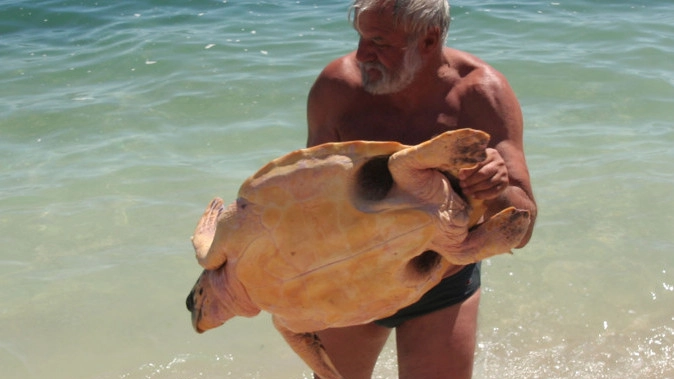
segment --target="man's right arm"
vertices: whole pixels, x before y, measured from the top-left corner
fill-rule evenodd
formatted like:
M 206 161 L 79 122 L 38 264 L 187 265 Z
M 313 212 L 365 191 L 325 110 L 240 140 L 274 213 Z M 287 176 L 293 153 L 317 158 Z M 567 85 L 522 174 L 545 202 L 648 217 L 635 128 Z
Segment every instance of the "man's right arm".
M 327 142 L 334 142 L 339 140 L 336 129 L 330 119 L 333 115 L 330 115 L 331 110 L 329 106 L 329 80 L 324 77 L 324 73 L 321 73 L 313 85 L 309 93 L 307 103 L 307 120 L 308 126 L 307 147 L 315 146 Z
M 320 74 L 313 85 L 308 95 L 307 108 L 308 135 L 307 146 L 313 146 L 328 142 L 340 142 L 339 123 L 344 119 L 344 115 L 348 113 L 360 76 L 357 66 L 353 64 L 354 58 L 354 52 L 335 60 L 328 64 Z

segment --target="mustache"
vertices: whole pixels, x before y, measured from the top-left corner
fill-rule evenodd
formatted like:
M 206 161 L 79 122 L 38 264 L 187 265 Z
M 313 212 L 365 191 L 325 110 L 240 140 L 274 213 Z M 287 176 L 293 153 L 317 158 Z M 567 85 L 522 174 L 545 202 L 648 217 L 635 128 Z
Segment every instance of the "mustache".
M 370 69 L 375 69 L 383 73 L 387 73 L 387 71 L 388 71 L 384 65 L 378 62 L 358 62 L 359 67 L 362 72 L 366 73 L 364 72 Z

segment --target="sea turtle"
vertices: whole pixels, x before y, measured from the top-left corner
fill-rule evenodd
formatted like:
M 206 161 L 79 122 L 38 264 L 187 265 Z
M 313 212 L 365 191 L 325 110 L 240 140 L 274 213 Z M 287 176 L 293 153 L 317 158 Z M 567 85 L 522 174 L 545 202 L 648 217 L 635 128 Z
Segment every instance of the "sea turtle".
M 197 258 L 204 269 L 187 299 L 194 328 L 200 332 L 219 326 L 235 315 L 251 317 L 264 310 L 271 314 L 275 326 L 298 355 L 323 379 L 340 378 L 314 332 L 327 328 L 362 324 L 391 315 L 401 308 L 414 302 L 440 281 L 449 265 L 465 265 L 508 251 L 520 241 L 529 223 L 528 211 L 508 208 L 475 227 L 485 211 L 480 201 L 463 199 L 454 179 L 461 168 L 471 167 L 485 159 L 489 134 L 471 129 L 449 131 L 416 146 L 387 142 L 357 141 L 325 144 L 295 151 L 270 162 L 242 184 L 236 201 L 227 207 L 218 197 L 209 204 L 199 222 L 192 239 Z

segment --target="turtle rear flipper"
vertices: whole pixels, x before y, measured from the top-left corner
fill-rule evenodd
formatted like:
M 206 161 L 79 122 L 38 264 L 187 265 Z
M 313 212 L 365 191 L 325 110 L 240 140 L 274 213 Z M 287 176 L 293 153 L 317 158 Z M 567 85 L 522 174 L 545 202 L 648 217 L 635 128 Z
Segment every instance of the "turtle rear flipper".
M 433 181 L 441 177 L 433 172 L 435 170 L 449 174 L 456 177 L 461 169 L 472 167 L 486 159 L 486 149 L 489 139 L 489 134 L 471 129 L 461 129 L 453 131 L 446 132 L 432 139 L 417 145 L 408 147 L 393 154 L 389 159 L 389 167 L 395 182 L 400 186 L 424 200 L 431 200 L 423 195 L 430 190 L 437 190 L 442 186 Z
M 464 265 L 474 263 L 488 258 L 498 254 L 509 253 L 512 248 L 516 247 L 527 231 L 528 226 L 530 222 L 530 215 L 529 211 L 510 207 L 503 210 L 490 218 L 485 222 L 472 229 L 462 244 L 462 249 L 450 251 L 449 254 L 444 254 L 445 258 L 455 265 Z M 438 249 L 438 253 L 443 254 L 443 249 Z

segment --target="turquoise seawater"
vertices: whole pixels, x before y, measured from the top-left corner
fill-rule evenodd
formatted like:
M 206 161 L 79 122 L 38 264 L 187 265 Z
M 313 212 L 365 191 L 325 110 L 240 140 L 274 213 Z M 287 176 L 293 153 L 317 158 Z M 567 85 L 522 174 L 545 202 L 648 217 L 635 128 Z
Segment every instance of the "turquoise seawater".
M 188 240 L 205 205 L 214 195 L 233 200 L 241 182 L 269 160 L 304 145 L 306 137 L 305 107 L 307 90 L 325 63 L 355 47 L 357 39 L 347 20 L 348 1 L 129 0 L 107 1 L 45 0 L 0 0 L 0 349 L 0 378 L 308 378 L 311 374 L 272 328 L 268 315 L 235 320 L 200 336 L 193 331 L 183 301 L 200 271 Z M 453 1 L 449 45 L 480 55 L 508 77 L 520 100 L 525 116 L 526 152 L 541 212 L 532 242 L 512 256 L 498 256 L 485 262 L 475 378 L 674 378 L 674 47 L 673 4 L 667 0 L 629 1 Z M 374 375 L 379 378 L 396 378 L 394 345 L 388 345 Z

